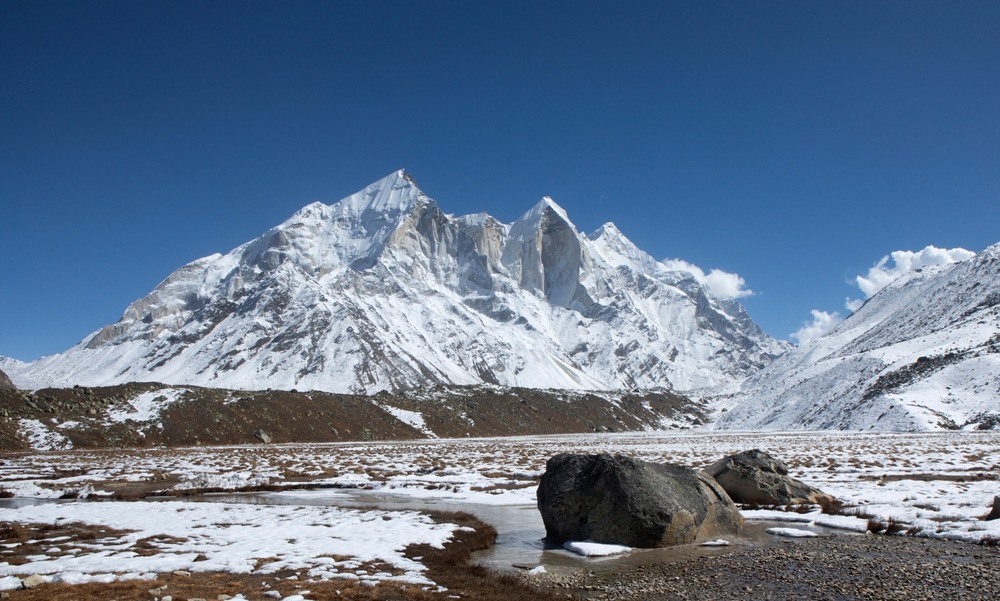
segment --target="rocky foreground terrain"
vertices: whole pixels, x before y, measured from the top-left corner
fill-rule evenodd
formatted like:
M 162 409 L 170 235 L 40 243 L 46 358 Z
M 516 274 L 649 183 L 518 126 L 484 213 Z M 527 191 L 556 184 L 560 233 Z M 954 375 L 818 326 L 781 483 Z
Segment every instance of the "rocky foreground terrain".
M 472 387 L 443 387 L 410 394 L 379 394 L 372 396 L 290 391 L 240 391 L 195 387 L 176 387 L 153 383 L 98 387 L 49 388 L 31 392 L 0 388 L 0 450 L 47 450 L 81 448 L 177 446 L 301 442 L 325 442 L 631 431 L 671 428 L 687 428 L 705 423 L 708 409 L 702 404 L 671 393 L 604 395 L 558 391 Z
M 626 571 L 594 570 L 528 576 L 546 589 L 571 591 L 584 598 L 607 600 L 642 600 L 793 599 L 827 600 L 870 599 L 902 600 L 921 599 L 1000 599 L 1000 548 L 905 536 L 875 536 L 837 535 L 805 541 L 788 541 L 767 546 L 671 562 L 643 565 Z

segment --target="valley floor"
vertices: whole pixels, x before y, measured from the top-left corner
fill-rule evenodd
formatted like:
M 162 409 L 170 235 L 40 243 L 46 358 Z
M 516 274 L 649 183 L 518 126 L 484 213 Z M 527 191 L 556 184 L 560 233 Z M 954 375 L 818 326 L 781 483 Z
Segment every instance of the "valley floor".
M 0 458 L 0 487 L 9 497 L 0 509 L 4 540 L 0 549 L 0 589 L 16 589 L 32 574 L 41 588 L 68 586 L 139 587 L 169 594 L 153 584 L 173 578 L 219 578 L 228 573 L 237 584 L 218 592 L 248 599 L 322 599 L 342 588 L 384 599 L 408 588 L 407 598 L 447 598 L 445 588 L 475 599 L 474 589 L 495 589 L 497 585 L 449 584 L 443 580 L 473 568 L 435 568 L 436 552 L 473 546 L 447 542 L 485 536 L 484 526 L 407 509 L 342 507 L 337 500 L 365 491 L 384 497 L 463 508 L 506 507 L 529 510 L 546 460 L 557 452 L 610 452 L 701 467 L 731 452 L 759 448 L 787 462 L 792 475 L 844 501 L 847 516 L 744 508 L 746 518 L 791 521 L 797 530 L 818 530 L 827 525 L 846 533 L 889 528 L 897 536 L 827 536 L 802 542 L 744 545 L 697 560 L 644 562 L 641 550 L 622 577 L 592 569 L 604 560 L 579 558 L 567 569 L 566 550 L 536 548 L 520 563 L 551 568 L 521 575 L 528 583 L 600 598 L 701 598 L 714 587 L 732 597 L 741 591 L 771 591 L 762 598 L 902 598 L 863 592 L 875 584 L 864 570 L 887 577 L 894 557 L 923 556 L 897 576 L 922 583 L 918 595 L 943 598 L 959 589 L 932 588 L 934 573 L 947 580 L 962 576 L 962 586 L 979 578 L 981 565 L 997 566 L 1000 520 L 982 521 L 1000 487 L 1000 432 L 958 432 L 922 434 L 796 433 L 720 433 L 579 435 L 507 438 L 76 451 L 8 454 Z M 238 499 L 205 492 L 272 490 Z M 645 584 L 647 592 L 622 587 L 629 580 Z M 969 599 L 979 594 L 991 588 L 966 590 Z M 823 587 L 806 594 L 810 582 Z M 543 529 L 527 535 L 540 540 Z M 153 497 L 179 497 L 165 503 Z

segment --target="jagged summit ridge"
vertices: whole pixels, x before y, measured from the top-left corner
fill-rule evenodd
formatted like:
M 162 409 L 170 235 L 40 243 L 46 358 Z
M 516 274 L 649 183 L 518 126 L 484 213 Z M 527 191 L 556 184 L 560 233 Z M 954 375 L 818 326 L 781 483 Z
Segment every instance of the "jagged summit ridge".
M 565 211 L 547 196 L 513 223 L 505 224 L 485 214 L 448 216 L 401 169 L 336 203 L 306 205 L 281 224 L 226 254 L 211 255 L 179 268 L 145 297 L 131 304 L 117 323 L 107 326 L 68 351 L 18 368 L 17 378 L 30 384 L 107 384 L 139 380 L 245 388 L 312 389 L 339 392 L 401 390 L 438 384 L 493 384 L 564 389 L 729 389 L 787 348 L 760 332 L 738 303 L 715 298 L 687 274 L 671 271 L 637 248 L 610 223 L 592 238 L 578 232 Z

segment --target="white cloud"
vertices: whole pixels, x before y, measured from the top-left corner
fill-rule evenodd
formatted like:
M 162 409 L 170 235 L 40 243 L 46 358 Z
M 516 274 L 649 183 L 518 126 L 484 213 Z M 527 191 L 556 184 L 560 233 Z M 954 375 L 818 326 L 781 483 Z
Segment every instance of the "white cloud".
M 915 270 L 934 265 L 943 265 L 963 261 L 975 256 L 975 253 L 961 248 L 949 249 L 943 249 L 932 246 L 928 246 L 917 252 L 902 250 L 892 252 L 890 255 L 882 257 L 868 272 L 865 276 L 856 276 L 856 284 L 868 299 L 900 276 Z M 891 260 L 893 265 L 888 265 Z
M 701 284 L 707 288 L 712 295 L 722 299 L 736 299 L 754 295 L 753 291 L 746 288 L 746 281 L 738 274 L 726 272 L 718 269 L 713 269 L 706 274 L 700 267 L 679 259 L 666 259 L 662 262 L 668 269 L 688 273 Z
M 845 298 L 845 307 L 853 313 L 860 309 L 864 302 L 862 299 L 853 299 L 849 298 Z
M 863 299 L 849 297 L 845 299 L 845 307 L 852 313 L 860 309 L 866 299 L 874 295 L 897 278 L 909 272 L 930 266 L 951 264 L 973 258 L 975 253 L 962 248 L 945 249 L 929 246 L 917 252 L 903 250 L 895 251 L 883 257 L 869 269 L 866 275 L 860 275 L 855 278 L 855 283 L 865 296 Z M 801 345 L 821 337 L 836 327 L 843 319 L 838 312 L 828 312 L 815 309 L 811 311 L 812 321 L 803 322 L 802 328 L 789 335 L 791 339 Z
M 824 335 L 835 328 L 843 319 L 838 312 L 828 312 L 814 309 L 811 312 L 813 318 L 812 322 L 804 322 L 802 327 L 794 333 L 790 334 L 790 338 L 800 345 L 806 344 Z

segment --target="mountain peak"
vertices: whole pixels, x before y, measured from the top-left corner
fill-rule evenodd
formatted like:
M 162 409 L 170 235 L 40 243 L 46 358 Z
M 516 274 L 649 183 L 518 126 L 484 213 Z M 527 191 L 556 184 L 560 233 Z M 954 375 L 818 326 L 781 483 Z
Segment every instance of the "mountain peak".
M 375 214 L 394 216 L 407 212 L 421 200 L 427 198 L 417 187 L 413 178 L 405 170 L 400 169 L 367 186 L 359 191 L 333 205 L 335 217 L 351 220 Z
M 550 197 L 548 196 L 543 196 L 543 197 L 532 210 L 541 213 L 547 210 L 551 210 L 560 216 L 564 220 L 570 222 L 567 212 Z
M 361 190 L 331 205 L 316 201 L 302 207 L 292 216 L 295 221 L 312 218 L 323 219 L 329 218 L 331 209 L 335 217 L 351 219 L 368 213 L 385 214 L 397 214 L 407 212 L 421 197 L 426 198 L 416 185 L 414 178 L 402 168 L 368 185 Z
M 596 240 L 606 236 L 614 238 L 625 237 L 623 233 L 617 227 L 613 222 L 606 222 L 587 236 L 591 240 Z
M 630 264 L 641 265 L 640 269 L 652 273 L 659 271 L 661 267 L 652 257 L 640 249 L 620 231 L 614 223 L 608 221 L 586 237 L 593 242 L 595 251 L 599 253 L 605 260 L 614 265 L 625 265 Z
M 512 226 L 512 231 L 517 230 L 522 231 L 526 229 L 531 230 L 537 229 L 543 222 L 548 215 L 549 219 L 555 218 L 566 223 L 575 233 L 576 229 L 575 226 L 569 218 L 567 212 L 560 206 L 550 196 L 544 196 L 537 204 L 521 216 Z

